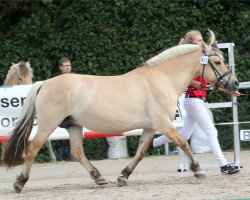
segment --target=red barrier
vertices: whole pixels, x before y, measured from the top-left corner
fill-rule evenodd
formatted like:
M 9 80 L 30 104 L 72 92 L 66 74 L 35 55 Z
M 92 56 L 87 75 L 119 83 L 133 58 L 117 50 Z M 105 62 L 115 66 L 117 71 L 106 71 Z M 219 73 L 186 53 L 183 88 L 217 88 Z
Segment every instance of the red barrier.
M 0 143 L 3 143 L 8 141 L 10 137 L 11 136 L 4 136 L 0 135 Z
M 108 137 L 119 136 L 123 136 L 123 133 L 119 133 L 111 134 L 104 133 L 91 131 L 86 131 L 88 132 L 83 132 L 83 137 L 86 138 L 95 138 Z
M 85 131 L 87 132 L 83 132 L 83 137 L 86 138 L 95 138 L 110 137 L 119 136 L 123 136 L 123 133 L 119 133 L 111 134 L 104 133 L 91 131 Z M 0 143 L 3 143 L 8 141 L 10 137 L 11 136 L 1 135 L 0 136 Z

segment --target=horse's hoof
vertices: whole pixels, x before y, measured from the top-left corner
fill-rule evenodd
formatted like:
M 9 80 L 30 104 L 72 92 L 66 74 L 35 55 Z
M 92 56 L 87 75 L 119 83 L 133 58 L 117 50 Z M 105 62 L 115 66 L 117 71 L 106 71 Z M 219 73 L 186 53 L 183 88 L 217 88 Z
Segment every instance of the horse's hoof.
M 120 175 L 117 179 L 117 183 L 119 187 L 127 186 L 127 179 L 121 176 Z
M 99 185 L 103 185 L 108 184 L 107 180 L 103 178 L 99 179 L 95 182 Z
M 202 180 L 206 179 L 206 175 L 204 171 L 198 171 L 200 172 L 196 172 L 195 171 L 194 176 L 199 179 L 204 179 Z
M 23 187 L 24 186 L 21 186 L 18 182 L 14 182 L 13 186 L 16 193 L 20 193 L 22 191 Z

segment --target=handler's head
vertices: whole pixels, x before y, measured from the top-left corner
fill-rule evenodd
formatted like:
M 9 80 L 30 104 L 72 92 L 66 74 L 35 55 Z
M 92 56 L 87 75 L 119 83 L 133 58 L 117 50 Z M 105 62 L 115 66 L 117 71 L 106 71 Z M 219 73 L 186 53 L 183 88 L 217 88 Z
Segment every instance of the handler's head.
M 202 36 L 200 32 L 196 30 L 193 30 L 189 31 L 186 33 L 184 39 L 183 37 L 179 43 L 180 44 L 196 44 L 201 45 L 203 40 Z
M 59 62 L 59 68 L 63 74 L 66 73 L 71 73 L 72 67 L 71 68 L 71 63 L 70 59 L 69 59 L 65 57 L 64 57 L 60 59 Z

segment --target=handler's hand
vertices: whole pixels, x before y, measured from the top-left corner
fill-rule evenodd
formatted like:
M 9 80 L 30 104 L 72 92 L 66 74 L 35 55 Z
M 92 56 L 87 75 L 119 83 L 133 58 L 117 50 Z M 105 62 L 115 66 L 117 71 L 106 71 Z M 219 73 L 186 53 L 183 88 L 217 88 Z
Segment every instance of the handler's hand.
M 237 91 L 235 92 L 230 93 L 232 97 L 233 96 L 241 96 L 241 93 Z
M 202 89 L 202 87 L 201 82 L 200 82 L 193 80 L 191 83 L 191 85 L 197 89 Z

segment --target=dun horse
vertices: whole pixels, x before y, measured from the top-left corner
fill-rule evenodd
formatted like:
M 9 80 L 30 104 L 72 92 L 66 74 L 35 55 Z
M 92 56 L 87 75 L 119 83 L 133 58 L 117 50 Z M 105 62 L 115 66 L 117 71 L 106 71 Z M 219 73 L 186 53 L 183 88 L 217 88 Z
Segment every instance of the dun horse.
M 30 67 L 30 63 L 28 62 L 21 61 L 21 62 L 14 64 L 16 63 L 12 63 L 12 65 L 9 70 L 5 80 L 4 83 L 5 87 L 7 84 L 8 86 L 19 85 L 25 85 L 32 84 L 33 72 L 32 68 Z M 56 161 L 56 157 L 53 152 L 51 143 L 48 139 L 46 142 L 46 145 L 49 151 L 50 159 L 50 160 L 54 162 Z
M 194 176 L 202 179 L 206 177 L 193 155 L 187 142 L 181 137 L 172 123 L 175 115 L 176 107 L 178 98 L 189 84 L 194 77 L 199 76 L 203 76 L 210 84 L 219 88 L 223 88 L 227 93 L 237 91 L 239 83 L 236 78 L 223 62 L 223 58 L 219 50 L 208 45 L 203 44 L 202 46 L 187 44 L 174 47 L 167 50 L 146 62 L 146 65 L 119 76 L 94 76 L 88 75 L 66 74 L 41 82 L 36 82 L 28 96 L 24 109 L 14 130 L 5 152 L 4 160 L 8 167 L 12 167 L 19 163 L 22 158 L 23 152 L 25 152 L 25 162 L 23 170 L 14 183 L 14 188 L 16 192 L 21 192 L 25 184 L 28 180 L 33 161 L 39 150 L 51 133 L 59 126 L 67 129 L 70 136 L 71 152 L 75 159 L 83 165 L 89 173 L 94 182 L 100 185 L 109 183 L 102 176 L 96 167 L 91 164 L 85 156 L 82 145 L 82 128 L 85 127 L 91 130 L 109 133 L 113 133 L 129 131 L 135 129 L 143 129 L 136 155 L 130 163 L 122 170 L 121 175 L 117 178 L 118 186 L 125 186 L 129 177 L 137 165 L 144 157 L 155 132 L 157 131 L 165 135 L 181 148 L 186 154 L 190 163 L 190 169 L 194 172 Z M 28 137 L 30 133 L 35 115 L 37 115 L 38 125 L 39 125 L 37 133 L 33 140 L 28 144 Z

